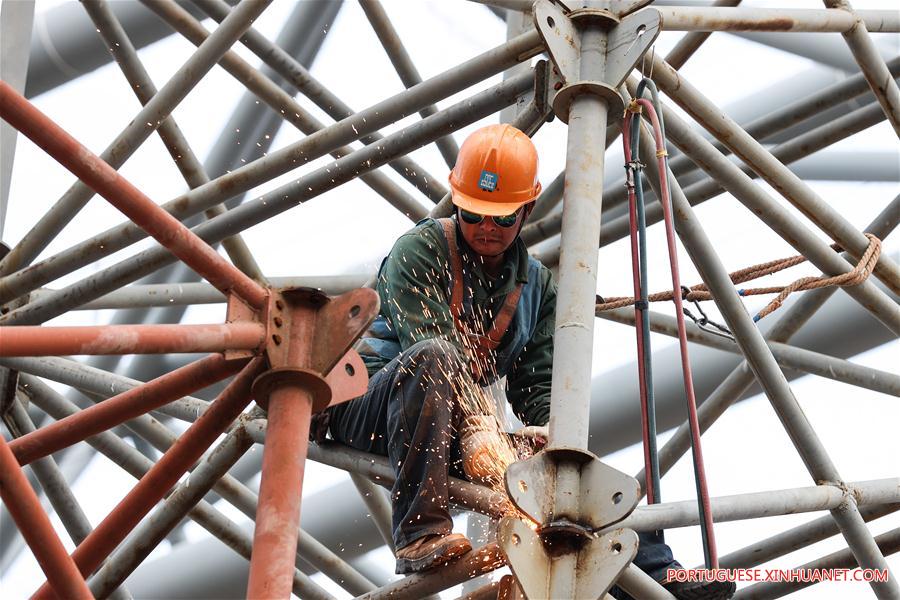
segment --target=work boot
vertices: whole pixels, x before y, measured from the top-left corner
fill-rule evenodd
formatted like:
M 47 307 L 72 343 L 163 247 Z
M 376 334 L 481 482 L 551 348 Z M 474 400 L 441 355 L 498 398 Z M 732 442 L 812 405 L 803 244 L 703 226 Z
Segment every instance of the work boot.
M 397 550 L 396 574 L 410 574 L 434 568 L 445 564 L 471 551 L 472 547 L 470 542 L 464 535 L 456 533 L 444 535 L 430 535 L 424 536 Z
M 728 600 L 735 594 L 736 588 L 735 582 L 710 581 L 696 581 L 694 582 L 660 582 L 663 587 L 679 600 Z M 636 600 L 618 586 L 614 586 L 609 593 L 617 600 Z

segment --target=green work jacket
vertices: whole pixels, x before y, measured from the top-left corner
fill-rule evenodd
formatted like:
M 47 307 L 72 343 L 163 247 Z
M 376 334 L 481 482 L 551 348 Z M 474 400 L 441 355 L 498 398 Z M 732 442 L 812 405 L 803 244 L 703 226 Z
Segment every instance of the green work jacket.
M 549 270 L 528 254 L 524 243 L 518 238 L 506 252 L 499 276 L 492 278 L 485 273 L 480 256 L 466 244 L 457 226 L 455 230 L 462 263 L 465 317 L 475 331 L 487 331 L 507 296 L 519 282 L 523 284 L 515 315 L 493 356 L 493 379 L 506 376 L 506 394 L 515 414 L 527 425 L 544 425 L 549 421 L 556 287 Z M 371 375 L 400 353 L 417 342 L 429 339 L 447 340 L 463 350 L 463 343 L 450 311 L 451 273 L 447 244 L 440 224 L 432 219 L 425 219 L 399 238 L 379 269 L 376 288 L 381 300 L 380 313 L 367 334 L 357 346 Z M 490 377 L 481 383 L 490 383 Z

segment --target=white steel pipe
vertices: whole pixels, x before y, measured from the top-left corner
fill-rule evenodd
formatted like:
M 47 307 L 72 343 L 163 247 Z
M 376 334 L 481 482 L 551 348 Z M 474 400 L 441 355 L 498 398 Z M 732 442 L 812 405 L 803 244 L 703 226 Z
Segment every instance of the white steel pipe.
M 705 7 L 683 7 L 656 7 L 662 17 L 662 28 L 666 31 L 766 31 L 789 32 L 847 32 L 855 26 L 856 20 L 853 15 L 839 9 L 780 9 L 739 7 L 735 8 Z M 883 33 L 900 31 L 900 10 L 861 10 L 856 13 L 869 32 L 879 32 Z
M 900 478 L 883 479 L 849 483 L 844 488 L 828 484 L 809 487 L 777 490 L 710 498 L 714 523 L 816 511 L 837 509 L 853 500 L 859 506 L 900 502 Z M 638 507 L 624 520 L 616 524 L 614 528 L 630 528 L 636 531 L 650 531 L 698 525 L 700 521 L 696 500 L 664 503 Z
M 853 8 L 847 0 L 825 0 L 825 4 L 831 8 L 842 10 L 854 20 L 854 26 L 842 33 L 846 42 L 875 96 L 896 134 L 900 137 L 900 89 L 891 74 L 874 41 L 870 35 L 865 21 Z M 894 10 L 894 16 L 900 15 L 900 11 Z

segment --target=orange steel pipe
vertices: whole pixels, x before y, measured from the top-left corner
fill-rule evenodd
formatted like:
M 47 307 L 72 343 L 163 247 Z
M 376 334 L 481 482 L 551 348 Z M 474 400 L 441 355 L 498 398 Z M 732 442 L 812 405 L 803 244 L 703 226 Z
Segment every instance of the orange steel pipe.
M 0 356 L 90 355 L 213 352 L 242 349 L 249 350 L 259 348 L 264 341 L 265 331 L 261 324 L 250 322 L 237 322 L 226 324 L 182 325 L 121 325 L 70 327 L 14 326 L 0 327 Z
M 246 360 L 226 361 L 222 354 L 213 354 L 118 395 L 63 419 L 13 440 L 9 445 L 19 464 L 23 466 L 71 445 L 217 382 L 237 372 L 246 364 Z
M 265 305 L 268 291 L 224 259 L 211 247 L 171 215 L 156 204 L 103 160 L 91 152 L 35 107 L 5 82 L 0 81 L 0 116 L 49 154 L 185 263 L 224 293 L 233 292 L 253 307 L 259 309 Z
M 270 386 L 262 385 L 268 389 L 268 423 L 263 455 L 258 507 L 256 516 L 247 595 L 248 599 L 290 598 L 291 593 L 297 541 L 299 530 L 301 495 L 313 402 L 312 390 L 302 384 L 302 378 L 276 375 L 271 371 L 267 376 L 276 378 Z M 288 338 L 287 355 L 275 367 L 297 368 L 309 364 L 313 349 L 315 321 L 308 307 L 292 306 Z
M 0 435 L 0 497 L 8 509 L 20 532 L 29 546 L 53 589 L 60 598 L 85 600 L 94 598 L 77 567 L 64 548 L 47 516 L 44 512 L 34 491 L 31 487 L 4 439 Z
M 262 466 L 262 475 L 254 535 L 247 595 L 248 599 L 290 598 L 300 517 L 300 503 L 312 408 L 312 400 L 308 392 L 295 386 L 275 389 L 269 397 L 268 421 Z
M 265 361 L 261 358 L 254 358 L 232 381 L 199 419 L 189 427 L 125 497 L 83 541 L 74 551 L 72 558 L 81 573 L 86 576 L 94 571 L 152 508 L 168 493 L 178 480 L 200 457 L 216 438 L 230 426 L 249 402 L 252 382 L 262 369 Z M 54 597 L 53 590 L 45 583 L 32 595 L 32 600 L 47 600 Z

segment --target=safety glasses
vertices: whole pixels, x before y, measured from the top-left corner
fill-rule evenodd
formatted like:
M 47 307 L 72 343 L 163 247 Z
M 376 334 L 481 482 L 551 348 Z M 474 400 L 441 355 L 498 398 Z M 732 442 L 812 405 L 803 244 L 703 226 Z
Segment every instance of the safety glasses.
M 518 219 L 520 209 L 511 214 L 502 216 L 493 216 L 491 217 L 496 225 L 500 227 L 507 228 L 514 226 Z M 484 220 L 485 216 L 480 214 L 470 212 L 460 208 L 459 213 L 462 220 L 466 223 L 473 225 L 479 224 Z

